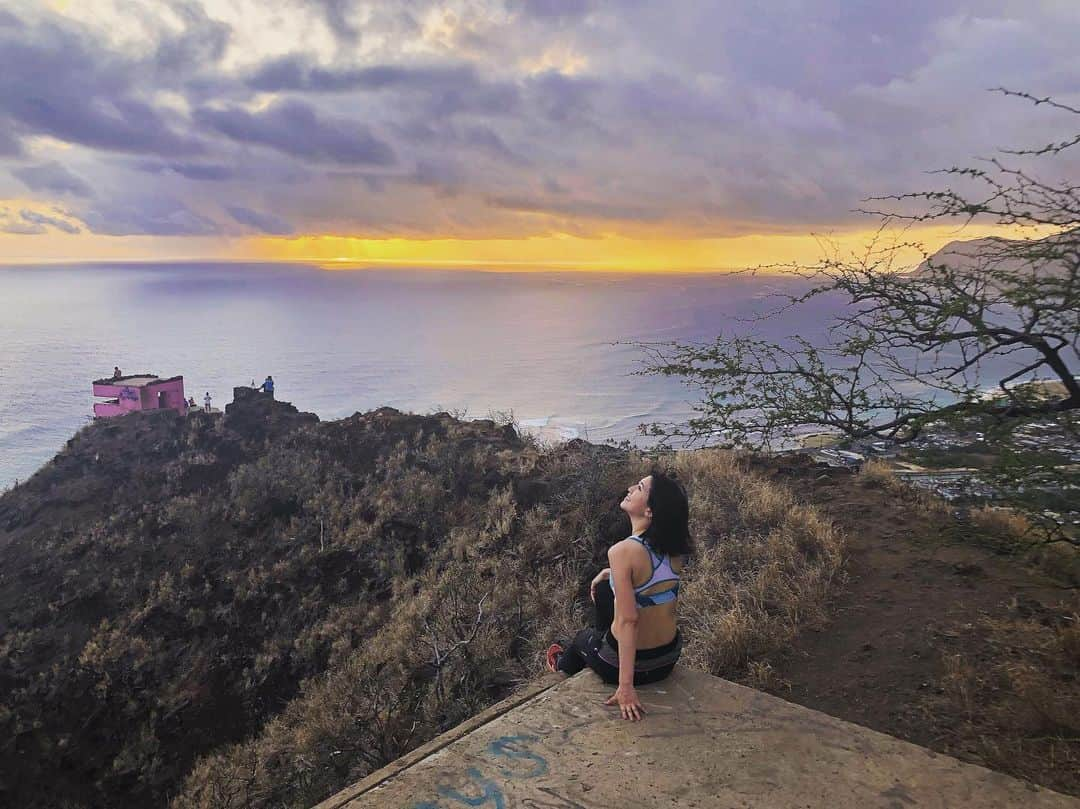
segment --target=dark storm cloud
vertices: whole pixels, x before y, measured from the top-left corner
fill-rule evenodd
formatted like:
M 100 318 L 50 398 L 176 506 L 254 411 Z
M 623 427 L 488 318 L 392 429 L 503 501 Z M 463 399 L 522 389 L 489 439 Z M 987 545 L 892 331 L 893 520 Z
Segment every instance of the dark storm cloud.
M 294 233 L 295 229 L 287 222 L 271 214 L 263 213 L 241 206 L 228 206 L 225 210 L 239 223 L 250 227 L 265 234 L 286 236 Z
M 93 196 L 93 191 L 81 178 L 56 161 L 13 169 L 10 173 L 33 191 L 49 191 L 60 194 L 68 193 L 77 196 L 88 197 Z
M 201 151 L 203 147 L 196 139 L 176 131 L 159 111 L 136 96 L 132 86 L 135 75 L 131 64 L 102 50 L 76 32 L 55 24 L 46 23 L 30 28 L 0 27 L 0 114 L 18 123 L 24 132 L 46 134 L 65 141 L 103 150 L 139 153 L 187 154 Z
M 117 236 L 138 235 L 177 236 L 212 235 L 220 232 L 220 228 L 213 220 L 196 213 L 180 201 L 163 196 L 156 195 L 137 198 L 103 201 L 89 210 L 82 218 L 88 229 L 96 234 Z
M 44 226 L 50 226 L 70 235 L 79 234 L 82 230 L 77 226 L 60 218 L 48 216 L 31 210 L 22 210 L 20 214 L 23 220 L 33 225 Z
M 196 110 L 194 116 L 198 123 L 238 142 L 266 146 L 301 159 L 350 165 L 391 165 L 397 161 L 393 150 L 388 144 L 374 136 L 364 124 L 345 119 L 320 116 L 310 104 L 296 100 L 278 101 L 263 111 L 253 113 L 237 107 L 215 108 L 204 107 Z

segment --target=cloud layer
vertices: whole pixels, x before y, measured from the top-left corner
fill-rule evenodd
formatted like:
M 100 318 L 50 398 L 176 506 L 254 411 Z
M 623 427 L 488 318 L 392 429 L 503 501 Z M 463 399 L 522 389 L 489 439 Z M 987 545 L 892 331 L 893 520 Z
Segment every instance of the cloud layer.
M 986 90 L 1001 85 L 1080 104 L 1080 5 L 1046 2 L 915 0 L 910 2 L 664 3 L 645 0 L 387 0 L 249 0 L 159 3 L 148 0 L 85 0 L 58 12 L 34 0 L 18 0 L 0 12 L 0 203 L 0 231 L 25 235 L 76 234 L 227 237 L 316 234 L 413 237 L 510 238 L 557 233 L 716 237 L 866 225 L 852 211 L 865 196 L 928 188 L 924 171 L 992 154 L 999 147 L 1041 144 L 1074 133 L 1077 121 Z

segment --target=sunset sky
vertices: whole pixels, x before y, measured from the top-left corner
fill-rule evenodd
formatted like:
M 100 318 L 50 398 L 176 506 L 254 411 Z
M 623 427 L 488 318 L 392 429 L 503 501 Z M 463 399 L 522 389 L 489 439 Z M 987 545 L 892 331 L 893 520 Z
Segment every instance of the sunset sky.
M 852 210 L 867 196 L 935 188 L 926 171 L 1068 137 L 1078 130 L 1074 116 L 987 91 L 1001 85 L 1077 105 L 1080 100 L 1080 6 L 1072 0 L 958 2 L 954 0 L 732 0 L 728 2 L 561 0 L 464 0 L 457 2 L 326 0 L 70 0 L 10 0 L 0 7 L 0 261 L 203 258 L 313 260 L 344 267 L 367 263 L 633 269 L 716 269 L 772 261 L 812 260 L 820 251 L 816 233 L 856 246 L 877 224 Z M 939 228 L 916 234 L 931 247 L 987 231 Z

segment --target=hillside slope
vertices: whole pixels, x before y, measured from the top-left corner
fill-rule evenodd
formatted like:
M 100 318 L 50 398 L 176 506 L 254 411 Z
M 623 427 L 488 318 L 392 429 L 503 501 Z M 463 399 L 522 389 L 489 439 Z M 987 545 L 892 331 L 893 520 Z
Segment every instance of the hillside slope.
M 22 805 L 153 805 L 199 754 L 223 742 L 244 738 L 295 696 L 303 679 L 327 667 L 336 654 L 360 642 L 378 622 L 395 580 L 421 569 L 432 546 L 491 493 L 509 486 L 511 467 L 501 465 L 505 453 L 527 465 L 532 457 L 513 432 L 488 422 L 459 423 L 447 416 L 420 418 L 383 410 L 328 425 L 283 403 L 257 396 L 221 416 L 156 414 L 96 423 L 82 430 L 47 467 L 0 499 L 0 671 L 3 788 Z M 453 453 L 432 449 L 452 441 Z
M 551 450 L 535 446 L 506 425 L 380 410 L 329 423 L 262 396 L 247 395 L 220 414 L 140 414 L 89 425 L 29 481 L 0 497 L 0 802 L 23 807 L 308 806 L 508 694 L 539 671 L 545 644 L 581 624 L 587 586 L 609 546 L 629 531 L 618 504 L 627 484 L 648 470 L 648 460 L 628 451 L 577 441 Z M 789 641 L 804 621 L 822 620 L 821 606 L 839 564 L 839 543 L 827 523 L 724 453 L 704 452 L 669 459 L 690 490 L 699 553 L 682 599 L 687 663 L 719 673 L 741 671 L 751 659 Z
M 1080 594 L 1065 576 L 1051 577 L 1044 570 L 1063 572 L 1058 546 L 1026 549 L 1003 531 L 1007 524 L 984 523 L 985 513 L 964 514 L 890 479 L 819 467 L 798 460 L 761 463 L 762 468 L 837 523 L 846 535 L 845 585 L 835 589 L 830 602 L 831 622 L 823 630 L 802 632 L 793 643 L 759 662 L 770 666 L 756 684 L 777 695 L 834 716 L 1069 794 L 1080 795 Z M 1042 556 L 1040 568 L 1030 564 L 1033 553 Z

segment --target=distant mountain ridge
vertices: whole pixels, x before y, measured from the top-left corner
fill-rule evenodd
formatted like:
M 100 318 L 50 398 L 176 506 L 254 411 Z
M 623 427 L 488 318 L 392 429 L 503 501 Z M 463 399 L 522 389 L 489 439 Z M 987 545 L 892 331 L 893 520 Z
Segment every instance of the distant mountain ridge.
M 927 277 L 932 273 L 931 265 L 945 266 L 962 271 L 978 271 L 990 265 L 999 271 L 1016 272 L 1030 271 L 1043 278 L 1064 278 L 1070 270 L 1069 255 L 1075 264 L 1080 246 L 1080 227 L 1058 234 L 1034 240 L 1012 240 L 995 237 L 987 237 L 970 240 L 956 240 L 948 243 L 915 268 L 909 275 L 914 278 Z

